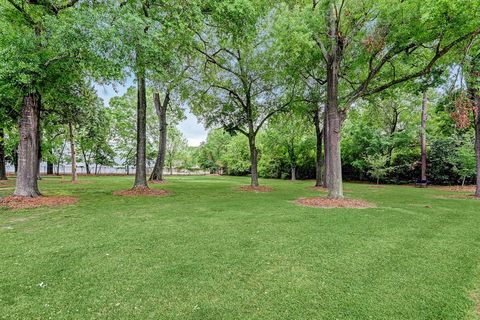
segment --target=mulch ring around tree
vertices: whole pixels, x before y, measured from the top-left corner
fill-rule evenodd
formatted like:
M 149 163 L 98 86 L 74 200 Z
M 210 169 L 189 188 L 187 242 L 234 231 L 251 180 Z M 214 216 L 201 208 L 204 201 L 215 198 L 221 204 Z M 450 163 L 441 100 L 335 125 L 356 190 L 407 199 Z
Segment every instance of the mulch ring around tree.
M 112 195 L 121 196 L 127 196 L 131 197 L 142 196 L 167 196 L 171 194 L 170 192 L 165 190 L 159 189 L 151 189 L 147 187 L 136 187 L 138 188 L 134 188 L 127 190 L 114 191 Z
M 310 198 L 301 198 L 294 201 L 295 204 L 309 207 L 326 208 L 372 208 L 376 206 L 369 202 L 362 200 L 346 198 L 340 199 L 331 199 L 324 197 L 312 197 Z
M 239 189 L 240 191 L 251 192 L 269 192 L 273 191 L 273 188 L 266 186 L 256 186 L 247 185 L 243 186 L 240 186 Z
M 11 209 L 24 209 L 42 207 L 51 207 L 68 205 L 75 204 L 78 200 L 78 198 L 70 196 L 49 196 L 29 197 L 9 196 L 0 199 L 0 207 L 5 207 Z

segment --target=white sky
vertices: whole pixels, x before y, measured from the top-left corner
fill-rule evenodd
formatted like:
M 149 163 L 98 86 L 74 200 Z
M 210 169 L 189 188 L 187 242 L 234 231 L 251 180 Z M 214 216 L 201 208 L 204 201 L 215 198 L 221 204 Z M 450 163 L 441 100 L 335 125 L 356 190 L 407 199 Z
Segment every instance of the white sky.
M 202 124 L 198 122 L 197 118 L 187 109 L 185 113 L 186 119 L 180 123 L 177 127 L 181 130 L 187 139 L 190 146 L 199 146 L 201 142 L 206 140 L 207 134 L 206 130 Z M 110 85 L 96 85 L 95 87 L 99 96 L 103 99 L 105 104 L 107 105 L 112 97 L 119 96 L 123 95 L 129 87 L 133 85 L 133 81 L 130 79 L 124 84 L 119 84 L 114 86 Z

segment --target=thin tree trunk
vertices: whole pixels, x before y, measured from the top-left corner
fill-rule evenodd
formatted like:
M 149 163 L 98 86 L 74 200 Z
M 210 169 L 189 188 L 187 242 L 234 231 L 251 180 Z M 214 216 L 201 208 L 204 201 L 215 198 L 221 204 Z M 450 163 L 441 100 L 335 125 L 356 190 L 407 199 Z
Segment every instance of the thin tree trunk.
M 53 175 L 54 173 L 54 164 L 52 162 L 48 161 L 47 162 L 47 175 Z
M 296 168 L 297 167 L 293 166 L 291 168 L 291 181 L 296 181 Z
M 14 168 L 15 175 L 16 174 L 18 173 L 18 143 L 13 150 L 12 152 L 12 156 Z
M 165 159 L 167 136 L 167 127 L 166 114 L 169 101 L 169 95 L 168 91 L 167 91 L 163 105 L 160 101 L 159 93 L 154 93 L 154 106 L 158 117 L 159 123 L 159 144 L 157 158 L 152 172 L 150 177 L 150 181 L 163 181 L 163 172 L 165 164 Z
M 340 139 L 340 135 L 342 120 L 342 116 L 338 102 L 338 73 L 339 71 L 337 62 L 335 60 L 329 64 L 327 71 L 327 105 L 326 109 L 327 119 L 327 131 L 325 143 L 328 157 L 327 164 L 327 179 L 328 197 L 331 198 L 343 198 L 343 190 L 342 173 L 341 160 Z
M 255 138 L 256 138 L 254 133 L 250 132 L 249 137 L 248 135 L 250 153 L 251 167 L 251 186 L 256 187 L 260 186 L 259 185 L 258 178 L 258 154 L 256 146 Z
M 316 132 L 316 182 L 315 187 L 319 187 L 323 186 L 323 173 L 324 161 L 322 152 L 323 144 L 322 145 L 323 139 L 323 128 L 321 128 L 320 123 L 320 115 L 319 110 L 316 110 L 314 114 L 314 121 Z
M 77 174 L 76 155 L 75 145 L 74 134 L 74 129 L 71 122 L 68 123 L 69 131 L 69 137 L 71 156 L 71 181 L 76 183 L 77 179 Z
M 133 188 L 144 188 L 148 187 L 147 183 L 146 172 L 146 107 L 146 87 L 144 74 L 140 73 L 137 76 L 137 83 L 138 88 L 137 97 L 137 136 L 136 169 L 135 180 Z
M 4 133 L 4 129 L 2 128 L 0 128 L 0 180 L 7 180 L 6 171 L 5 155 L 4 138 L 5 140 Z
M 39 93 L 30 93 L 23 98 L 21 113 L 19 124 L 19 134 L 20 140 L 18 152 L 18 170 L 16 182 L 16 187 L 14 193 L 15 196 L 33 197 L 39 197 L 41 194 L 38 188 L 37 176 L 38 172 L 39 134 L 40 96 Z
M 63 154 L 65 147 L 66 144 L 64 143 L 63 142 L 62 147 L 58 160 L 57 165 L 57 175 L 60 175 L 60 170 L 59 172 L 62 156 L 63 158 Z
M 474 107 L 476 111 L 475 122 L 475 143 L 476 163 L 476 167 L 477 171 L 476 178 L 476 186 L 475 197 L 480 197 L 480 95 L 477 90 L 475 90 L 473 95 Z
M 86 170 L 86 174 L 89 175 L 91 174 L 89 160 L 86 155 L 85 151 L 84 151 L 82 147 L 82 150 L 81 150 L 85 165 Z
M 421 180 L 426 181 L 427 179 L 426 171 L 427 169 L 427 162 L 426 139 L 426 131 L 427 111 L 427 107 L 428 99 L 426 91 L 424 91 L 423 94 L 422 106 L 421 129 L 420 133 L 421 151 Z
M 323 184 L 322 184 L 324 188 L 327 188 L 328 162 L 328 149 L 326 141 L 327 139 L 327 130 L 328 126 L 327 119 L 327 106 L 325 106 L 324 115 L 323 136 L 323 147 L 324 151 L 323 166 Z

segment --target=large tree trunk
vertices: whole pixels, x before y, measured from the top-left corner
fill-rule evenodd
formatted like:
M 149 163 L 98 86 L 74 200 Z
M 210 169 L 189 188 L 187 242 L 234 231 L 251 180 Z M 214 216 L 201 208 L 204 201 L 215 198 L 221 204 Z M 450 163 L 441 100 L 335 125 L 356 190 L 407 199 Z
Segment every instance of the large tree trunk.
M 320 124 L 320 113 L 317 109 L 314 114 L 314 121 L 316 133 L 316 182 L 315 187 L 323 187 L 323 172 L 322 172 L 324 165 L 324 161 L 322 152 L 323 144 L 322 145 L 323 139 L 323 129 Z
M 165 164 L 165 159 L 167 136 L 167 126 L 166 115 L 169 99 L 169 93 L 167 92 L 163 104 L 161 103 L 159 93 L 154 93 L 154 106 L 158 117 L 159 123 L 159 145 L 157 157 L 153 170 L 150 177 L 150 181 L 163 181 L 163 172 Z
M 7 180 L 6 171 L 5 155 L 4 138 L 4 129 L 2 128 L 0 128 L 0 180 Z
M 426 91 L 424 91 L 423 94 L 422 106 L 421 127 L 420 135 L 421 149 L 421 180 L 427 180 L 427 174 L 426 176 L 427 166 L 427 162 L 426 139 L 426 131 L 427 111 L 427 107 L 428 99 Z
M 340 134 L 343 117 L 341 110 L 339 109 L 338 96 L 338 63 L 334 61 L 329 64 L 327 71 L 327 94 L 326 117 L 327 129 L 325 142 L 327 154 L 327 173 L 326 178 L 329 198 L 343 198 L 343 191 L 342 172 L 341 161 L 340 138 Z
M 74 133 L 74 129 L 72 125 L 73 124 L 69 122 L 68 126 L 69 128 L 69 137 L 71 156 L 71 181 L 76 183 L 77 179 L 77 173 L 76 154 L 75 144 Z
M 136 169 L 135 180 L 133 188 L 144 188 L 148 187 L 147 185 L 146 172 L 146 106 L 146 89 L 145 78 L 143 74 L 139 73 L 137 76 L 137 84 L 138 88 L 137 97 L 137 136 Z
M 41 195 L 39 190 L 37 181 L 38 167 L 39 139 L 39 126 L 40 104 L 40 95 L 37 93 L 32 93 L 24 96 L 19 124 L 19 135 L 20 140 L 18 152 L 18 170 L 16 182 L 16 187 L 14 193 L 15 196 L 36 197 Z
M 251 166 L 251 186 L 255 187 L 259 187 L 258 176 L 258 154 L 256 146 L 256 137 L 254 133 L 250 132 L 248 137 L 249 143 L 250 154 Z

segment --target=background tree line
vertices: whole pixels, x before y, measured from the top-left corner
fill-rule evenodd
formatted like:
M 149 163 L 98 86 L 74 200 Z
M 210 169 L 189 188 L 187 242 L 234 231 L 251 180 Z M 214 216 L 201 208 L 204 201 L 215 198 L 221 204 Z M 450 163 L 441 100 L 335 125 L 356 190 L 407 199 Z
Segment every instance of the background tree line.
M 40 196 L 37 182 L 40 161 L 59 162 L 67 148 L 72 168 L 81 157 L 91 173 L 91 165 L 109 165 L 118 156 L 124 166 L 135 165 L 134 188 L 148 188 L 148 181 L 162 180 L 163 167 L 173 167 L 174 155 L 189 149 L 174 124 L 182 118 L 182 109 L 189 108 L 209 129 L 222 128 L 212 131 L 206 143 L 185 158 L 211 171 L 250 175 L 252 188 L 259 185 L 258 177 L 316 178 L 316 185 L 325 185 L 331 198 L 343 198 L 342 178 L 394 182 L 411 181 L 417 177 L 441 183 L 469 182 L 480 168 L 479 63 L 480 4 L 476 1 L 316 0 L 311 1 L 217 0 L 172 1 L 134 0 L 93 2 L 80 0 L 0 0 L 0 44 L 1 150 L 17 168 L 15 196 Z M 108 107 L 103 106 L 94 89 L 95 84 L 124 83 L 133 78 L 135 86 L 124 95 L 113 99 Z M 153 173 L 147 177 L 147 167 L 151 158 L 155 160 Z

